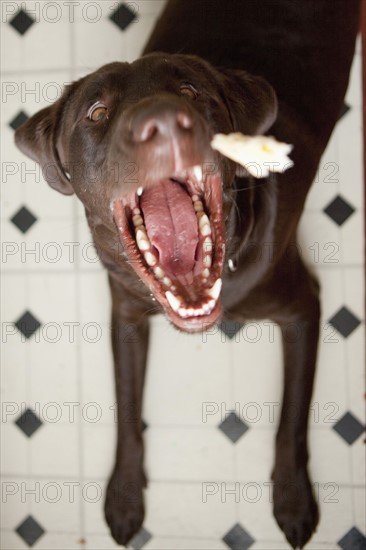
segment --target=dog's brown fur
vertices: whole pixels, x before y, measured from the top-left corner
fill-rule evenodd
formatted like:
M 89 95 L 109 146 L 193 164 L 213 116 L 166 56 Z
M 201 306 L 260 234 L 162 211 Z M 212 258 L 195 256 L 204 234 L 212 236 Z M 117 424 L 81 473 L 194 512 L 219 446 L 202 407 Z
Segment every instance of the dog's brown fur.
M 227 259 L 231 258 L 236 266 L 235 273 L 223 268 L 222 307 L 228 316 L 243 321 L 249 318 L 269 318 L 279 324 L 283 333 L 284 361 L 284 390 L 282 414 L 276 440 L 276 457 L 274 471 L 274 516 L 293 548 L 302 547 L 309 540 L 318 523 L 318 512 L 307 470 L 307 421 L 315 368 L 319 325 L 318 285 L 294 250 L 297 225 L 322 153 L 340 114 L 353 54 L 358 22 L 359 0 L 174 0 L 169 2 L 145 49 L 146 56 L 132 64 L 113 62 L 68 87 L 59 101 L 35 115 L 16 131 L 16 142 L 23 151 L 42 165 L 47 182 L 65 195 L 75 192 L 84 204 L 91 231 L 101 258 L 108 270 L 113 302 L 112 324 L 119 425 L 116 464 L 108 486 L 105 508 L 107 522 L 116 541 L 123 545 L 139 530 L 144 518 L 143 489 L 145 483 L 141 429 L 141 402 L 148 343 L 148 318 L 146 314 L 161 311 L 161 305 L 151 302 L 150 291 L 137 277 L 134 269 L 119 252 L 119 235 L 110 207 L 111 200 L 132 191 L 148 179 L 151 186 L 176 168 L 163 138 L 158 147 L 150 142 L 142 145 L 136 137 L 140 123 L 144 129 L 153 116 L 162 129 L 183 111 L 190 121 L 189 132 L 177 127 L 173 132 L 186 167 L 208 159 L 218 163 L 223 185 L 222 223 L 225 227 Z M 294 145 L 292 157 L 295 166 L 285 173 L 258 183 L 228 162 L 217 158 L 208 145 L 213 133 L 232 131 L 254 134 L 268 132 L 280 140 Z M 94 124 L 84 116 L 88 107 L 97 98 L 109 106 L 109 120 Z M 193 82 L 201 93 L 195 102 L 179 95 L 181 81 Z M 254 243 L 260 250 L 265 243 L 274 245 L 271 257 L 263 253 L 254 262 L 251 253 Z M 138 182 L 131 181 L 124 170 L 131 162 L 139 167 Z M 282 490 L 290 483 L 297 489 L 292 499 L 284 499 Z M 92 163 L 98 168 L 96 179 L 87 178 L 85 168 Z M 295 403 L 299 414 L 292 419 L 285 413 Z M 134 327 L 133 339 L 121 337 L 132 323 Z M 296 328 L 296 337 L 292 338 L 286 331 L 289 322 Z M 197 326 L 182 323 L 179 328 L 197 330 Z M 119 178 L 111 177 L 117 164 Z M 131 413 L 129 423 L 125 421 L 126 409 Z M 168 315 L 170 309 L 162 303 Z

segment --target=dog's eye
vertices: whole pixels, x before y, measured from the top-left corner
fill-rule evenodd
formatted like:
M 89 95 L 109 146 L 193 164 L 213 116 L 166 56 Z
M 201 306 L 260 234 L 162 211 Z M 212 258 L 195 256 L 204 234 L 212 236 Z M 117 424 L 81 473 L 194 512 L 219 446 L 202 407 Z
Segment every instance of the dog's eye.
M 98 102 L 91 106 L 87 114 L 87 117 L 92 121 L 96 122 L 104 120 L 108 118 L 108 110 L 106 106 L 102 103 Z
M 197 90 L 196 90 L 192 84 L 187 83 L 183 83 L 180 87 L 180 91 L 182 95 L 186 96 L 188 99 L 193 100 L 197 99 L 198 95 L 199 95 Z

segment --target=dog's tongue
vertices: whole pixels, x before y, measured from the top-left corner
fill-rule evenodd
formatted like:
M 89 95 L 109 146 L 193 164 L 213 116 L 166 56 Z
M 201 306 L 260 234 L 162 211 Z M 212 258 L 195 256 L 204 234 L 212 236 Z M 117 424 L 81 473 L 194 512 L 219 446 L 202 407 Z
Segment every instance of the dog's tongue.
M 159 253 L 159 264 L 163 270 L 175 276 L 184 275 L 191 272 L 194 266 L 196 249 L 198 242 L 198 229 L 196 216 L 190 196 L 179 184 L 168 180 L 164 180 L 151 188 L 145 189 L 141 197 L 140 202 L 144 217 L 144 221 L 150 241 Z

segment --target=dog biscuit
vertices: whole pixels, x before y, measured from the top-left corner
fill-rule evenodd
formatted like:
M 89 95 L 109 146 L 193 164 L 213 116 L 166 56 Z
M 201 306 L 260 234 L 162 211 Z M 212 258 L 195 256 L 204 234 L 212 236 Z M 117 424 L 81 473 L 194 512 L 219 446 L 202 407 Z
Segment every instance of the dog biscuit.
M 261 135 L 257 136 L 247 136 L 238 132 L 229 134 L 216 134 L 211 143 L 212 148 L 244 167 L 249 174 L 257 178 L 261 178 L 268 177 L 270 172 L 283 172 L 294 165 L 293 161 L 288 156 L 293 147 L 291 145 L 277 141 L 275 138 Z

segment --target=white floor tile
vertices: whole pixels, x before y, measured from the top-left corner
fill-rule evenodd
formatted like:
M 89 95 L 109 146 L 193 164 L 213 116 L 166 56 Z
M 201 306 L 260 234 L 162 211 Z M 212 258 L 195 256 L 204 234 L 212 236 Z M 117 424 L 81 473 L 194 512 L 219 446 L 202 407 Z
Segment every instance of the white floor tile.
M 30 449 L 31 471 L 33 476 L 39 476 L 62 477 L 67 479 L 70 475 L 72 480 L 79 475 L 79 433 L 77 424 L 68 424 L 54 423 L 53 425 L 49 423 L 44 423 L 32 436 L 28 444 Z
M 78 276 L 80 314 L 80 320 L 85 327 L 89 323 L 95 323 L 101 326 L 110 326 L 111 310 L 111 301 L 107 273 L 104 271 L 83 273 Z M 94 339 L 92 332 L 92 325 L 90 324 L 90 340 Z M 85 329 L 87 335 L 89 329 Z M 97 331 L 94 336 L 97 338 Z
M 216 425 L 221 422 L 220 417 L 209 412 L 219 407 L 222 402 L 228 402 L 230 397 L 230 358 L 227 344 L 222 344 L 218 333 L 205 337 L 201 335 L 185 335 L 180 333 L 165 322 L 159 326 L 153 322 L 149 355 L 149 362 L 146 377 L 146 389 L 144 401 L 144 416 L 148 423 L 154 425 Z M 158 394 L 160 399 L 155 399 Z
M 63 69 L 67 68 L 70 63 L 71 57 L 71 43 L 70 39 L 71 33 L 71 27 L 67 21 L 60 21 L 56 24 L 49 22 L 43 18 L 38 22 L 33 24 L 22 38 L 10 25 L 2 25 L 2 41 L 7 44 L 6 52 L 10 52 L 10 55 L 5 55 L 5 48 L 2 48 L 1 63 L 3 72 L 24 71 L 46 69 L 54 70 L 59 68 Z M 53 44 L 51 48 L 44 46 Z
M 229 501 L 225 503 L 221 502 L 220 498 L 205 498 L 202 492 L 202 487 L 200 483 L 193 484 L 185 483 L 155 483 L 151 482 L 146 493 L 147 512 L 144 526 L 157 536 L 172 536 L 188 534 L 192 537 L 209 537 L 220 538 L 233 526 L 235 515 L 235 505 Z
M 61 273 L 29 274 L 29 308 L 38 319 L 44 326 L 39 332 L 39 341 L 47 341 L 46 333 L 50 323 L 55 323 L 63 330 L 65 323 L 70 323 L 76 321 L 76 300 L 75 279 L 73 273 Z M 62 334 L 68 335 L 68 331 Z
M 309 544 L 309 548 L 316 550 L 320 548 L 320 544 L 328 544 L 333 541 L 333 548 L 336 548 L 336 542 L 341 539 L 352 526 L 352 494 L 351 489 L 342 486 L 330 485 L 319 494 L 321 495 L 319 504 L 321 517 L 317 530 Z
M 80 500 L 83 498 L 82 493 L 82 484 L 74 479 L 48 478 L 35 478 L 26 482 L 24 492 L 34 490 L 36 493 L 36 498 L 32 495 L 25 494 L 26 498 L 30 506 L 30 513 L 32 517 L 37 518 L 45 526 L 47 526 L 47 531 L 54 532 L 64 533 L 70 543 L 72 539 L 71 533 L 80 531 Z
M 365 501 L 363 488 L 353 488 L 353 502 L 354 512 L 355 522 L 354 520 L 355 525 L 362 533 L 366 534 L 366 505 Z
M 269 482 L 274 463 L 274 453 L 275 431 L 270 429 L 253 429 L 248 430 L 235 445 L 236 475 L 236 479 L 242 482 L 248 483 L 258 483 Z
M 125 61 L 126 55 L 126 37 L 114 23 L 107 19 L 100 19 L 96 24 L 84 20 L 75 22 L 73 26 L 75 45 L 75 53 L 74 62 L 76 67 L 88 67 L 90 72 L 107 63 L 118 61 Z M 105 36 L 108 36 L 108 40 L 105 40 Z
M 239 340 L 231 342 L 234 363 L 233 380 L 233 392 L 234 398 L 231 407 L 242 420 L 249 426 L 253 428 L 265 426 L 276 426 L 279 418 L 282 393 L 282 346 L 280 329 L 270 321 L 260 322 L 254 322 L 246 324 L 237 336 Z M 231 408 L 228 403 L 227 409 Z
M 15 476 L 19 475 L 24 476 L 28 474 L 29 470 L 29 442 L 28 438 L 14 423 L 26 408 L 22 407 L 19 414 L 13 418 L 8 415 L 8 422 L 1 425 L 1 435 L 2 443 L 0 451 L 1 457 L 2 472 L 7 476 Z M 35 437 L 36 433 L 32 436 Z
M 22 478 L 18 476 L 2 476 L 2 504 L 0 508 L 1 522 L 2 529 L 14 529 L 29 515 L 30 505 L 30 494 L 27 494 L 27 489 L 31 487 L 27 478 Z M 2 546 L 2 548 L 7 548 L 7 546 Z
M 13 531 L 4 530 L 1 531 L 0 540 L 2 547 L 10 550 L 23 550 L 23 549 L 27 550 L 29 547 L 20 537 L 17 533 Z
M 218 539 L 200 538 L 191 537 L 191 538 L 180 537 L 153 537 L 144 547 L 145 550 L 227 550 L 227 545 Z
M 352 483 L 359 486 L 364 487 L 366 482 L 365 461 L 366 457 L 365 446 L 365 431 L 351 446 L 350 452 L 351 456 L 352 479 Z M 364 417 L 356 417 L 359 421 L 364 422 Z
M 310 455 L 310 470 L 312 474 L 313 483 L 318 483 L 323 485 L 329 483 L 348 485 L 352 483 L 351 474 L 350 452 L 348 444 L 330 427 L 310 431 L 309 441 Z
M 94 479 L 107 479 L 111 473 L 114 465 L 115 445 L 117 434 L 117 429 L 115 425 L 103 425 L 98 421 L 88 421 L 98 417 L 93 415 L 96 410 L 90 407 L 86 409 L 84 414 L 85 420 L 83 423 L 83 468 L 84 476 Z
M 146 432 L 145 438 L 146 446 L 146 470 L 148 478 L 154 481 L 174 480 L 189 481 L 196 480 L 202 482 L 218 482 L 223 479 L 233 480 L 234 476 L 234 449 L 231 441 L 223 442 L 221 433 L 215 428 L 199 428 L 195 429 L 175 428 L 158 428 L 150 427 Z

